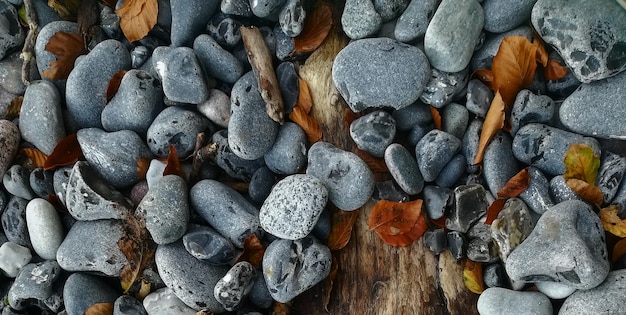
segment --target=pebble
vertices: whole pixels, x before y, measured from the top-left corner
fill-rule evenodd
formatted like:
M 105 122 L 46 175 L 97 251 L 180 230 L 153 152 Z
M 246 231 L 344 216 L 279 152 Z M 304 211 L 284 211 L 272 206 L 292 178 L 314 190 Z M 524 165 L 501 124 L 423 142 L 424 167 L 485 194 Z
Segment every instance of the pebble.
M 245 238 L 251 235 L 260 233 L 260 226 L 257 209 L 251 204 L 246 199 L 233 189 L 220 182 L 213 180 L 202 180 L 194 185 L 191 189 L 190 194 L 190 199 L 193 209 L 214 228 L 221 234 L 230 240 L 237 248 L 242 248 Z
M 423 190 L 423 198 L 424 206 L 428 215 L 429 219 L 436 220 L 442 218 L 445 212 L 448 205 L 452 200 L 452 196 L 453 192 L 451 189 L 441 187 L 433 185 L 426 185 Z
M 308 157 L 308 163 L 306 174 L 314 176 L 320 179 L 324 184 L 328 190 L 328 197 L 331 202 L 340 209 L 346 211 L 351 211 L 359 208 L 365 204 L 370 198 L 374 190 L 374 177 L 371 171 L 365 162 L 359 158 L 356 154 L 342 150 L 329 143 L 320 141 L 313 144 L 309 150 Z
M 546 89 L 549 94 L 552 97 L 556 99 L 564 99 L 577 89 L 581 84 L 572 71 L 567 71 L 566 75 L 562 78 L 557 80 L 546 80 Z M 561 65 L 566 65 L 559 53 L 555 51 L 549 52 L 549 59 L 552 59 L 556 61 Z
M 31 143 L 46 155 L 50 155 L 60 140 L 66 136 L 61 109 L 61 97 L 56 87 L 49 81 L 35 81 L 30 84 L 26 90 L 20 113 L 20 131 L 23 139 Z
M 269 168 L 265 167 L 261 167 L 255 171 L 250 181 L 248 189 L 248 194 L 252 201 L 259 204 L 263 202 L 269 195 L 276 181 L 276 175 Z
M 11 278 L 15 278 L 18 274 L 21 268 L 25 266 L 30 262 L 32 258 L 31 251 L 26 247 L 20 245 L 10 241 L 8 241 L 3 243 L 0 247 L 0 268 L 6 276 Z
M 390 106 L 397 110 L 415 102 L 421 94 L 429 79 L 431 73 L 427 58 L 420 49 L 388 38 L 374 38 L 353 41 L 344 48 L 336 57 L 333 64 L 332 77 L 336 87 L 353 112 L 359 112 L 365 109 Z M 369 78 L 367 81 L 359 78 Z
M 544 174 L 538 169 L 534 167 L 529 167 L 528 172 L 530 179 L 529 185 L 527 189 L 519 195 L 519 198 L 523 200 L 529 208 L 538 214 L 544 214 L 549 208 L 555 204 L 549 193 L 550 184 Z
M 193 45 L 194 52 L 206 71 L 207 74 L 227 83 L 235 83 L 244 73 L 244 68 L 241 62 L 233 55 L 228 51 L 222 48 L 210 35 L 202 34 L 195 39 Z
M 483 161 L 483 174 L 492 195 L 496 196 L 498 191 L 508 182 L 508 180 L 518 173 L 521 169 L 520 165 L 512 151 L 513 142 L 510 135 L 500 130 L 492 139 L 485 150 Z
M 70 275 L 66 280 L 63 291 L 63 298 L 67 315 L 81 315 L 92 305 L 98 303 L 114 303 L 119 294 L 104 281 L 98 277 L 93 275 L 78 272 Z
M 435 180 L 435 184 L 441 187 L 452 188 L 460 180 L 463 175 L 465 171 L 467 162 L 465 157 L 461 154 L 456 154 L 446 165 L 441 171 Z
M 51 170 L 45 171 L 41 168 L 36 168 L 30 173 L 29 178 L 29 184 L 36 196 L 43 198 L 46 198 L 50 195 L 55 195 L 53 184 L 54 171 Z
M 265 153 L 264 158 L 266 166 L 274 173 L 284 175 L 296 174 L 306 166 L 307 156 L 307 137 L 301 127 L 294 123 L 290 122 L 285 122 L 279 129 L 275 142 L 269 151 Z
M 250 292 L 248 296 L 250 302 L 254 305 L 260 308 L 265 309 L 269 308 L 274 302 L 267 286 L 264 276 L 262 272 L 257 272 L 257 275 Z
M 136 46 L 130 51 L 131 61 L 131 67 L 134 69 L 138 69 L 143 66 L 150 57 L 150 53 L 148 48 L 145 46 Z
M 547 281 L 545 282 L 536 282 L 535 284 L 539 291 L 547 296 L 552 299 L 564 299 L 566 298 L 576 291 L 576 289 L 560 283 Z
M 19 95 L 23 95 L 26 88 L 23 83 L 21 79 L 21 74 L 23 61 L 20 57 L 20 52 L 16 52 L 10 54 L 0 61 L 0 85 L 3 89 L 12 94 Z M 30 73 L 34 76 L 39 74 L 36 69 Z
M 3 17 L 3 21 L 0 25 L 0 59 L 3 59 L 6 55 L 6 53 L 16 48 L 21 46 L 24 42 L 26 35 L 24 30 L 20 24 L 20 18 L 15 7 L 8 2 L 3 0 L 4 1 L 0 1 L 0 13 Z
M 570 295 L 563 304 L 558 315 L 575 314 L 599 314 L 603 313 L 610 314 L 618 314 L 623 312 L 623 304 L 626 300 L 623 294 L 623 291 L 626 284 L 626 269 L 611 271 L 602 284 L 592 289 L 584 291 L 579 290 Z
M 602 152 L 600 168 L 599 167 L 596 183 L 603 193 L 603 200 L 604 204 L 610 204 L 617 192 L 626 172 L 626 157 L 605 150 Z
M 556 108 L 554 102 L 550 97 L 543 95 L 537 95 L 528 90 L 522 90 L 517 95 L 512 108 L 511 117 L 511 134 L 515 134 L 522 126 L 532 122 L 543 123 L 549 123 L 553 118 Z
M 58 249 L 56 258 L 61 268 L 67 271 L 78 271 L 95 273 L 113 277 L 118 277 L 122 269 L 127 262 L 126 258 L 121 251 L 117 243 L 120 239 L 126 235 L 122 221 L 114 220 L 98 220 L 94 221 L 76 221 L 70 230 Z
M 28 203 L 28 200 L 15 196 L 12 196 L 6 206 L 1 216 L 2 225 L 6 238 L 10 241 L 29 248 L 32 248 L 28 231 L 26 219 L 26 207 Z
M 164 95 L 171 101 L 178 103 L 191 104 L 199 104 L 203 102 L 208 98 L 209 94 L 203 67 L 193 49 L 187 47 L 169 48 L 158 47 L 153 54 L 153 66 L 156 70 L 162 83 Z
M 559 282 L 577 289 L 586 290 L 596 287 L 605 279 L 609 271 L 609 265 L 605 241 L 605 234 L 599 218 L 588 204 L 581 201 L 565 201 L 554 206 L 541 216 L 532 232 L 525 241 L 515 248 L 508 257 L 506 261 L 506 269 L 511 279 L 526 282 L 549 281 Z
M 279 23 L 281 28 L 285 34 L 291 37 L 296 37 L 302 32 L 307 13 L 303 5 L 301 0 L 286 0 L 286 1 L 280 12 L 279 17 Z
M 424 233 L 423 237 L 425 246 L 436 255 L 438 255 L 442 252 L 447 248 L 447 241 L 446 234 L 444 230 L 439 228 L 440 229 L 429 230 Z
M 473 238 L 475 239 L 470 239 L 467 248 L 466 254 L 469 259 L 476 262 L 480 262 L 487 263 L 498 259 L 497 251 L 493 245 L 493 242 L 488 242 L 483 240 L 479 238 Z
M 296 71 L 294 63 L 290 62 L 282 62 L 276 69 L 276 74 L 280 88 L 282 98 L 283 98 L 285 114 L 289 114 L 292 112 L 293 108 L 297 102 L 299 94 L 299 80 L 300 80 Z
M 2 143 L 0 154 L 0 176 L 4 177 L 5 172 L 9 169 L 18 150 L 21 137 L 20 132 L 16 125 L 12 122 L 8 120 L 0 119 L 0 143 Z
M 396 123 L 396 129 L 402 131 L 409 131 L 413 129 L 416 125 L 426 125 L 432 123 L 432 115 L 428 106 L 419 101 L 415 102 L 415 103 L 403 108 L 392 111 L 392 116 Z
M 8 302 L 11 307 L 16 310 L 25 310 L 30 307 L 36 307 L 43 311 L 49 310 L 55 313 L 60 311 L 63 307 L 63 298 L 57 284 L 61 278 L 61 269 L 58 263 L 52 260 L 42 262 L 29 264 L 23 267 L 15 280 L 8 293 Z
M 465 106 L 455 103 L 450 103 L 444 107 L 441 111 L 442 120 L 441 122 L 442 126 L 442 130 L 454 136 L 459 139 L 462 139 L 469 123 L 469 112 Z
M 545 125 L 537 123 L 531 123 L 522 127 L 516 134 L 513 140 L 513 147 L 512 152 L 517 159 L 522 162 L 536 167 L 548 175 L 554 175 L 563 174 L 565 170 L 563 159 L 565 153 L 571 144 L 580 143 L 590 145 L 594 150 L 594 154 L 600 154 L 600 145 L 595 139 Z M 589 108 L 584 111 L 589 113 Z
M 209 35 L 213 38 L 220 44 L 226 47 L 233 47 L 241 42 L 241 34 L 239 29 L 242 25 L 242 23 L 236 20 L 226 16 L 218 13 L 211 20 L 207 27 L 207 31 Z M 245 48 L 243 48 L 244 52 L 245 54 Z M 246 54 L 246 60 L 247 58 L 247 52 Z
M 146 195 L 139 204 L 136 209 L 135 216 L 141 218 L 155 243 L 159 245 L 173 243 L 182 237 L 185 233 L 190 220 L 189 207 L 189 201 L 187 185 L 184 179 L 176 175 L 166 175 L 154 186 L 152 186 Z
M 377 33 L 381 26 L 383 21 L 381 16 L 376 10 L 372 1 L 368 0 L 347 0 L 341 17 L 341 22 L 342 28 L 348 37 L 355 40 L 365 38 L 373 35 Z
M 110 132 L 124 130 L 131 130 L 141 135 L 145 135 L 152 122 L 163 109 L 163 91 L 159 80 L 146 71 L 133 69 L 126 72 L 121 81 L 117 92 L 103 110 L 101 118 L 102 125 L 105 130 Z
M 456 231 L 447 232 L 446 237 L 448 248 L 453 258 L 457 261 L 466 257 L 467 241 L 465 237 L 462 232 Z
M 479 41 L 484 22 L 484 17 L 483 10 L 480 4 L 473 0 L 442 0 L 437 10 L 431 20 L 426 31 L 424 39 L 424 50 L 430 62 L 431 66 L 445 72 L 457 72 L 461 71 L 468 66 L 473 52 Z
M 491 65 L 494 57 L 499 49 L 501 43 L 506 36 L 521 36 L 526 37 L 530 42 L 533 38 L 533 30 L 528 26 L 521 26 L 519 27 L 504 33 L 491 35 L 487 37 L 482 46 L 482 47 L 474 52 L 470 64 L 470 70 L 473 72 L 479 69 L 491 69 Z
M 483 315 L 515 314 L 524 315 L 549 315 L 553 314 L 552 304 L 547 296 L 539 292 L 521 292 L 503 288 L 493 287 L 483 291 L 478 300 L 477 308 L 479 313 Z
M 321 240 L 326 240 L 329 238 L 331 230 L 331 216 L 330 211 L 325 209 L 320 215 L 320 216 L 316 223 L 312 232 L 311 231 L 312 235 Z
M 509 288 L 509 280 L 503 265 L 498 262 L 484 266 L 483 275 L 483 280 L 485 285 L 489 288 L 497 287 L 504 288 Z
M 197 312 L 193 309 L 189 307 L 184 303 L 174 294 L 173 290 L 167 287 L 163 287 L 153 292 L 146 296 L 143 301 L 143 305 L 148 315 L 195 315 Z
M 65 98 L 68 112 L 73 120 L 79 128 L 87 128 L 91 127 L 102 128 L 101 115 L 107 103 L 106 93 L 111 77 L 119 71 L 129 69 L 131 65 L 130 56 L 128 51 L 121 42 L 114 40 L 105 40 L 96 46 L 83 58 L 75 66 L 69 75 L 66 84 L 66 91 Z M 98 68 L 98 72 L 93 70 Z
M 454 188 L 454 206 L 451 208 L 446 220 L 446 227 L 450 230 L 466 233 L 472 225 L 476 222 L 485 214 L 489 204 L 487 200 L 486 193 L 487 193 L 483 186 L 479 184 L 473 184 L 469 185 L 462 185 Z
M 441 71 L 435 68 L 432 69 L 430 80 L 425 87 L 423 92 L 420 96 L 420 100 L 425 104 L 429 104 L 436 108 L 447 108 L 450 103 L 461 94 L 463 94 L 469 78 L 469 68 L 468 67 L 456 73 L 450 73 Z
M 37 255 L 43 259 L 51 260 L 55 260 L 57 251 L 64 237 L 63 227 L 59 216 L 54 206 L 44 199 L 37 198 L 30 201 L 26 208 L 26 220 L 32 246 Z
M 410 132 L 408 136 L 408 141 L 410 146 L 415 147 L 419 141 L 425 134 L 436 128 L 432 122 L 422 125 L 416 125 Z
M 276 184 L 260 209 L 259 218 L 261 226 L 264 230 L 273 235 L 282 239 L 295 240 L 301 239 L 305 237 L 311 232 L 325 207 L 328 199 L 328 191 L 321 180 L 314 176 L 302 174 L 297 174 L 286 177 Z
M 394 33 L 394 37 L 398 40 L 404 42 L 410 42 L 419 38 L 425 34 L 427 27 L 441 0 L 429 0 L 425 1 L 417 0 L 412 0 L 397 20 L 397 21 Z
M 216 265 L 224 265 L 229 263 L 235 258 L 236 252 L 235 248 L 228 239 L 225 238 L 213 229 L 205 226 L 193 226 L 189 228 L 188 233 L 183 236 L 182 241 L 185 248 L 191 255 L 200 260 L 203 260 Z
M 250 2 L 250 6 L 252 11 L 257 17 L 264 18 L 268 18 L 276 13 L 276 11 L 279 11 L 285 0 L 255 0 Z
M 393 180 L 389 180 L 385 181 L 375 182 L 375 188 L 374 192 L 372 196 L 372 200 L 376 201 L 385 200 L 396 202 L 405 202 L 409 200 L 409 195 L 402 190 Z
M 210 19 L 217 10 L 220 0 L 170 0 L 171 14 L 171 42 L 173 47 L 190 46 L 196 36 L 200 34 L 205 28 Z
M 262 266 L 265 279 L 270 293 L 273 299 L 282 303 L 286 303 L 321 281 L 329 275 L 331 267 L 331 252 L 327 247 L 312 237 L 308 237 L 300 240 L 276 240 L 267 247 L 264 254 Z
M 522 0 L 524 1 L 510 0 L 505 1 L 497 0 L 484 0 L 482 4 L 484 11 L 484 30 L 494 33 L 502 33 L 510 30 L 526 22 L 530 17 L 533 6 L 538 0 Z
M 603 80 L 582 85 L 564 100 L 559 109 L 559 120 L 565 127 L 574 132 L 599 138 L 606 139 L 622 139 L 626 138 L 626 122 L 623 117 L 626 117 L 626 110 L 624 105 L 626 101 L 626 91 L 622 88 L 626 83 L 626 72 L 613 77 Z
M 375 111 L 358 118 L 353 121 L 350 125 L 350 135 L 359 149 L 367 152 L 376 157 L 383 157 L 387 146 L 391 144 L 395 137 L 396 131 L 395 124 L 395 120 L 391 115 L 384 111 Z
M 116 299 L 113 305 L 113 315 L 148 315 L 147 311 L 144 308 L 141 302 L 135 298 L 129 295 L 122 295 Z
M 416 161 L 408 150 L 400 144 L 396 143 L 389 145 L 385 151 L 384 157 L 385 163 L 390 173 L 396 182 L 402 189 L 405 192 L 410 195 L 415 195 L 421 192 L 424 187 L 424 179 L 423 179 Z
M 533 230 L 534 224 L 532 216 L 530 211 L 522 200 L 517 198 L 510 198 L 505 203 L 501 211 L 491 225 L 491 234 L 494 241 L 496 243 L 500 258 L 504 261 L 513 250 L 526 239 Z
M 246 261 L 241 261 L 234 265 L 216 284 L 214 290 L 214 298 L 228 311 L 233 311 L 237 309 L 242 301 L 248 294 L 252 288 L 256 275 L 255 267 Z
M 30 176 L 29 171 L 20 165 L 19 164 L 15 164 L 5 173 L 2 181 L 3 185 L 7 192 L 15 196 L 29 200 L 30 200 L 36 197 L 30 186 Z
M 249 17 L 253 16 L 250 6 L 249 0 L 222 0 L 220 8 L 221 8 L 221 12 L 225 14 L 241 16 L 245 17 Z
M 373 0 L 373 2 L 375 9 L 380 15 L 384 23 L 392 20 L 398 17 L 406 8 L 411 0 Z
M 198 112 L 205 116 L 207 118 L 213 123 L 223 128 L 227 128 L 230 118 L 230 108 L 231 104 L 229 96 L 225 93 L 217 89 L 210 89 L 208 98 L 204 103 L 198 104 L 197 108 Z
M 542 0 L 537 2 L 532 11 L 531 21 L 537 32 L 545 42 L 556 49 L 579 80 L 584 83 L 600 80 L 614 75 L 626 69 L 626 59 L 624 55 L 626 48 L 626 25 L 620 22 L 626 19 L 626 12 L 615 2 L 604 3 L 597 1 L 578 0 L 574 1 L 552 0 Z
M 243 159 L 250 160 L 254 160 L 260 158 L 272 148 L 278 133 L 278 124 L 269 117 L 266 110 L 266 105 L 258 88 L 257 78 L 254 73 L 250 71 L 240 78 L 233 87 L 231 94 L 231 115 L 228 128 L 228 143 L 233 153 Z
M 467 88 L 466 99 L 467 97 L 466 106 L 467 110 L 472 113 L 484 119 L 487 113 L 494 96 L 494 93 L 483 83 L 480 80 L 474 79 L 467 84 L 466 90 Z
M 58 13 L 51 8 L 47 3 L 47 1 L 33 1 L 33 5 L 37 15 L 39 27 L 43 28 L 43 27 L 52 22 L 62 20 Z M 24 1 L 19 1 L 22 2 Z
M 566 183 L 565 178 L 561 175 L 557 175 L 550 180 L 550 184 L 549 189 L 550 194 L 555 203 L 560 203 L 564 201 L 571 200 L 582 200 Z
M 417 162 L 421 173 L 426 182 L 431 182 L 435 180 L 441 171 L 459 150 L 461 146 L 461 141 L 453 135 L 437 129 L 430 131 L 420 139 L 416 146 L 415 150 Z
M 158 114 L 150 126 L 147 131 L 147 143 L 150 150 L 155 156 L 162 157 L 167 157 L 170 150 L 170 145 L 174 146 L 179 158 L 185 158 L 192 154 L 195 148 L 197 134 L 208 130 L 211 126 L 210 120 L 195 112 L 180 107 L 172 106 L 166 108 Z
M 111 185 L 118 189 L 128 187 L 138 182 L 139 178 L 137 174 L 137 163 L 140 158 L 150 158 L 152 154 L 141 138 L 134 131 L 126 130 L 108 133 L 100 129 L 94 128 L 86 128 L 78 131 L 77 136 L 78 142 L 86 159 L 94 170 Z
M 250 181 L 251 178 L 256 170 L 265 166 L 264 157 L 254 160 L 246 160 L 241 158 L 234 153 L 232 151 L 228 142 L 227 136 L 228 132 L 227 130 L 222 130 L 215 133 L 212 137 L 212 142 L 216 144 L 218 148 L 217 149 L 216 164 L 222 169 L 231 177 L 245 181 Z
M 174 243 L 158 246 L 156 251 L 155 258 L 156 265 L 160 276 L 165 284 L 174 291 L 174 294 L 184 303 L 195 310 L 205 309 L 211 312 L 219 313 L 224 311 L 224 307 L 214 298 L 214 288 L 216 284 L 227 272 L 228 268 L 220 266 L 212 265 L 197 259 L 187 252 L 180 241 Z

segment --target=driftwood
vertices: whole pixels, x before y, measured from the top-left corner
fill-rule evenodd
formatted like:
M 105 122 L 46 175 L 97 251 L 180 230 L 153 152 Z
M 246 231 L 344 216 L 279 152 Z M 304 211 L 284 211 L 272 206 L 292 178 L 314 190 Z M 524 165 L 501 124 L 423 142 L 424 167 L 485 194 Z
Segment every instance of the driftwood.
M 24 0 L 24 4 L 26 20 L 28 25 L 28 31 L 22 51 L 20 57 L 22 58 L 23 62 L 21 70 L 21 79 L 25 86 L 28 86 L 30 83 L 30 66 L 33 59 L 33 51 L 36 41 L 38 34 L 38 20 L 36 12 L 34 7 L 33 0 Z

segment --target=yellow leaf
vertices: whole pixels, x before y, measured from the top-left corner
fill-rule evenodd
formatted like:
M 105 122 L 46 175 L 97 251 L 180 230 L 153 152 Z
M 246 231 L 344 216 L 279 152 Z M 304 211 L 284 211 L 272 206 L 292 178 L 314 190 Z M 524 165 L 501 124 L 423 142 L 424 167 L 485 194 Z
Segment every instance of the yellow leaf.
M 137 299 L 142 300 L 150 293 L 151 289 L 151 283 L 144 279 L 142 279 L 141 282 L 140 288 L 136 296 Z
M 598 214 L 605 230 L 621 238 L 626 237 L 626 220 L 621 219 L 618 214 L 619 209 L 615 204 L 610 206 L 602 209 Z
M 498 91 L 495 96 L 488 111 L 481 131 L 477 153 L 473 161 L 473 165 L 482 162 L 485 149 L 491 140 L 500 129 L 504 126 L 506 105 L 499 91 Z
M 155 25 L 156 25 L 158 12 L 158 5 L 157 0 L 126 0 L 122 6 L 116 12 L 120 17 L 120 26 L 125 36 L 130 43 L 144 38 Z
M 591 203 L 599 205 L 602 204 L 603 199 L 603 195 L 599 187 L 579 179 L 571 178 L 566 181 L 566 184 L 580 197 L 584 200 Z
M 112 315 L 114 310 L 114 306 L 113 303 L 97 303 L 92 305 L 82 314 L 85 315 Z
M 45 78 L 52 80 L 58 80 L 67 79 L 74 66 L 74 63 L 77 57 L 85 53 L 86 53 L 82 36 L 75 33 L 58 32 L 53 35 L 45 46 L 45 50 L 52 53 L 56 56 L 56 60 L 49 63 L 50 68 L 43 71 L 42 76 Z
M 475 262 L 471 260 L 467 259 L 463 271 L 463 278 L 465 286 L 472 292 L 478 294 L 482 293 L 484 291 L 484 287 L 482 271 L 482 264 L 478 262 Z
M 566 181 L 569 179 L 578 179 L 586 182 L 594 186 L 600 164 L 600 157 L 594 153 L 594 149 L 585 144 L 572 144 L 565 153 L 564 161 L 566 172 L 562 175 Z
M 81 0 L 48 0 L 48 6 L 53 9 L 59 14 L 62 19 L 66 20 L 75 21 L 81 4 Z

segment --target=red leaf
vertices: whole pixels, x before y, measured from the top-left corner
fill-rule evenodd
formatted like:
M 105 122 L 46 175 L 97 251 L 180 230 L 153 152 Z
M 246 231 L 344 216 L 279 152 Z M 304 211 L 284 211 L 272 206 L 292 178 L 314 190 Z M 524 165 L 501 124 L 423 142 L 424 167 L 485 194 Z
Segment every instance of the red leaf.
M 358 209 L 353 211 L 342 211 L 338 209 L 332 213 L 332 225 L 330 234 L 328 240 L 328 247 L 332 250 L 338 250 L 344 248 L 348 243 L 351 237 L 351 233 L 360 211 Z
M 392 235 L 382 233 L 377 230 L 374 230 L 377 234 L 383 241 L 389 245 L 394 246 L 407 246 L 411 244 L 415 241 L 419 239 L 428 229 L 427 221 L 423 215 L 420 215 L 417 221 L 411 230 L 404 234 Z
M 176 149 L 174 145 L 170 144 L 169 149 L 169 153 L 166 166 L 163 172 L 163 176 L 170 175 L 177 175 L 181 177 L 181 178 L 185 178 L 185 175 L 179 160 Z
M 137 175 L 140 180 L 145 180 L 147 172 L 151 162 L 150 158 L 141 157 L 137 162 L 137 172 L 136 170 Z
M 497 196 L 500 198 L 513 198 L 518 196 L 525 191 L 528 187 L 530 183 L 530 176 L 528 172 L 528 168 L 524 168 L 519 172 L 508 180 L 506 184 L 498 191 Z
M 440 228 L 446 229 L 446 218 L 447 217 L 443 216 L 441 218 L 434 220 L 435 219 L 431 219 L 431 222 L 436 226 Z
M 306 110 L 301 107 L 296 105 L 291 113 L 289 117 L 292 121 L 300 126 L 305 132 L 310 143 L 314 143 L 318 141 L 322 138 L 322 132 L 318 121 L 314 118 L 310 116 L 306 113 Z
M 65 166 L 73 164 L 81 158 L 83 154 L 77 139 L 76 132 L 67 136 L 60 141 L 55 148 L 52 153 L 48 157 L 44 165 L 44 170 L 48 170 L 56 168 L 61 166 Z
M 261 243 L 259 239 L 256 234 L 249 235 L 244 241 L 244 248 L 242 253 L 237 260 L 237 262 L 246 261 L 253 265 L 253 266 L 258 267 L 261 265 L 263 257 L 265 251 L 265 247 Z
M 319 47 L 328 35 L 331 29 L 333 23 L 332 14 L 332 10 L 330 6 L 322 3 L 316 7 L 310 15 L 306 17 L 301 34 L 293 38 L 294 48 L 294 52 L 305 53 L 311 52 Z
M 502 210 L 506 201 L 505 199 L 497 199 L 488 207 L 487 212 L 487 214 L 485 222 L 486 225 L 491 225 L 493 221 L 497 218 L 498 215 Z
M 413 228 L 421 214 L 422 206 L 422 200 L 419 199 L 415 201 L 400 203 L 384 200 L 380 200 L 374 207 L 369 218 L 369 225 L 370 229 L 383 234 L 396 235 L 407 233 Z
M 125 70 L 121 70 L 117 72 L 116 72 L 110 80 L 107 88 L 106 95 L 107 103 L 110 101 L 117 92 L 121 83 L 122 78 L 123 78 L 127 71 Z
M 77 57 L 87 52 L 85 49 L 83 39 L 81 35 L 74 33 L 58 32 L 53 35 L 45 46 L 45 50 L 55 55 L 56 56 L 56 60 L 49 63 L 50 68 L 43 71 L 42 77 L 52 80 L 56 80 L 67 79 L 74 66 L 74 63 Z
M 429 106 L 435 127 L 439 130 L 442 130 L 442 120 L 441 115 L 437 108 L 436 108 L 431 105 Z

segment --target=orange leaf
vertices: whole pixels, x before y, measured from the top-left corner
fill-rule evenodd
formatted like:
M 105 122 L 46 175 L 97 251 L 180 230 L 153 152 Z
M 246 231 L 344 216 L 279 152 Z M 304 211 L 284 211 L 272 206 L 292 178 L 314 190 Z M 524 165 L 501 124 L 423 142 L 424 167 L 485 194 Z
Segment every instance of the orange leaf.
M 77 139 L 76 133 L 68 135 L 60 141 L 54 149 L 52 153 L 48 157 L 44 165 L 44 170 L 48 170 L 56 168 L 61 166 L 65 166 L 73 164 L 81 158 L 83 154 Z
M 407 246 L 411 244 L 415 241 L 419 239 L 428 229 L 428 225 L 424 215 L 420 215 L 417 221 L 411 230 L 404 234 L 392 235 L 382 233 L 375 229 L 376 234 L 387 244 L 393 246 Z
M 528 187 L 530 183 L 530 176 L 528 172 L 528 168 L 524 168 L 519 172 L 508 180 L 506 184 L 496 193 L 499 198 L 513 198 L 518 196 L 525 191 Z
M 253 266 L 258 267 L 261 265 L 263 257 L 265 251 L 265 247 L 261 243 L 259 239 L 256 234 L 249 235 L 244 241 L 244 248 L 242 253 L 237 260 L 237 262 L 246 261 L 253 265 Z
M 479 140 L 478 150 L 472 164 L 477 164 L 481 163 L 483 158 L 485 149 L 497 132 L 504 126 L 506 105 L 499 91 L 497 91 L 488 111 L 483 124 Z
M 138 159 L 137 164 L 137 172 L 136 170 L 137 175 L 140 180 L 145 180 L 147 172 L 149 168 L 152 159 L 143 157 Z
M 497 218 L 498 215 L 502 210 L 506 201 L 505 199 L 497 199 L 488 207 L 487 211 L 485 223 L 487 225 L 491 225 L 493 221 Z
M 50 68 L 43 71 L 42 77 L 52 80 L 58 80 L 67 79 L 72 69 L 73 69 L 76 58 L 86 52 L 84 45 L 82 35 L 74 33 L 58 32 L 53 35 L 45 46 L 45 50 L 55 55 L 56 56 L 56 60 L 49 63 Z
M 537 48 L 536 55 L 536 61 L 543 65 L 545 67 L 547 66 L 548 62 L 548 58 L 549 56 L 547 50 L 546 50 L 543 42 L 539 36 L 537 35 L 539 34 L 534 33 L 533 35 L 533 39 L 532 44 Z
M 440 112 L 436 108 L 431 105 L 429 106 L 435 127 L 439 130 L 442 130 L 442 120 Z
M 598 205 L 602 204 L 603 200 L 603 195 L 599 187 L 579 179 L 572 179 L 567 179 L 566 183 L 576 194 L 584 200 L 591 203 Z
M 113 303 L 97 303 L 92 305 L 82 314 L 85 315 L 112 315 L 114 310 L 114 306 Z
M 443 229 L 446 229 L 446 221 L 447 217 L 446 216 L 442 216 L 441 218 L 434 220 L 435 219 L 430 219 L 431 222 L 436 226 Z
M 120 8 L 116 12 L 120 17 L 120 26 L 125 36 L 130 43 L 144 38 L 155 25 L 156 25 L 158 12 L 158 5 L 157 0 L 126 0 Z
M 106 91 L 106 95 L 107 103 L 110 101 L 117 92 L 121 83 L 122 78 L 123 78 L 127 71 L 125 70 L 121 70 L 117 72 L 116 72 L 110 80 Z
M 612 253 L 612 262 L 615 263 L 623 256 L 626 254 L 626 238 L 620 240 L 614 245 Z
M 4 119 L 8 120 L 12 120 L 18 117 L 20 114 L 23 101 L 23 96 L 18 96 L 12 100 L 6 110 L 6 113 Z
M 48 156 L 39 150 L 35 148 L 23 148 L 25 149 L 21 149 L 21 153 L 25 153 L 28 157 L 33 163 L 37 168 L 43 168 L 48 157 Z
M 170 144 L 169 149 L 169 153 L 166 166 L 163 172 L 163 176 L 170 175 L 177 175 L 181 177 L 181 178 L 185 178 L 185 174 L 180 163 L 177 153 L 176 149 L 174 145 Z
M 309 116 L 303 108 L 299 106 L 295 106 L 289 117 L 292 121 L 300 126 L 305 132 L 310 143 L 314 143 L 318 141 L 322 138 L 322 132 L 318 122 L 315 118 Z
M 311 52 L 318 48 L 328 35 L 332 26 L 332 10 L 330 6 L 326 4 L 320 4 L 306 17 L 301 34 L 294 38 L 293 37 L 294 48 L 294 52 L 305 53 Z
M 557 61 L 553 59 L 550 59 L 547 65 L 544 70 L 544 75 L 546 80 L 558 80 L 565 77 L 567 74 L 568 68 L 564 66 L 563 66 Z
M 493 74 L 491 70 L 483 69 L 479 69 L 474 72 L 473 76 L 477 78 L 481 81 L 492 90 L 495 90 L 494 83 L 494 78 Z
M 312 98 L 311 96 L 309 87 L 307 81 L 300 78 L 299 81 L 299 91 L 298 98 L 296 106 L 298 106 L 302 108 L 306 114 L 310 114 L 313 104 Z
M 494 77 L 494 90 L 500 91 L 504 103 L 510 106 L 514 103 L 517 93 L 531 84 L 534 78 L 537 66 L 537 46 L 532 44 L 526 37 L 520 36 L 508 36 L 503 39 L 498 51 L 493 60 L 491 70 Z
M 472 292 L 478 294 L 482 293 L 484 290 L 484 286 L 482 268 L 482 263 L 471 261 L 473 260 L 466 259 L 465 264 L 463 271 L 463 278 L 465 286 Z
M 407 233 L 413 228 L 421 214 L 422 206 L 422 200 L 419 199 L 414 201 L 401 203 L 384 200 L 377 202 L 372 211 L 369 218 L 369 228 L 377 232 L 390 235 L 397 235 Z
M 360 211 L 358 209 L 353 211 L 345 211 L 337 210 L 333 212 L 332 217 L 332 225 L 330 233 L 328 240 L 328 247 L 332 250 L 338 250 L 344 248 L 348 243 L 351 237 L 351 233 Z
M 600 210 L 598 214 L 605 230 L 621 238 L 626 237 L 626 220 L 621 219 L 618 214 L 619 210 L 616 205 L 611 205 L 607 207 Z
M 366 152 L 354 147 L 353 152 L 367 164 L 370 169 L 373 173 L 387 173 L 388 169 L 385 162 L 383 158 L 377 158 L 373 156 Z
M 362 113 L 354 113 L 351 109 L 347 108 L 344 111 L 344 128 L 349 131 L 351 123 L 363 115 Z
M 579 179 L 593 185 L 595 183 L 600 163 L 600 157 L 594 153 L 594 149 L 586 144 L 571 144 L 565 154 L 563 162 L 566 170 L 563 176 L 566 181 L 569 179 Z

